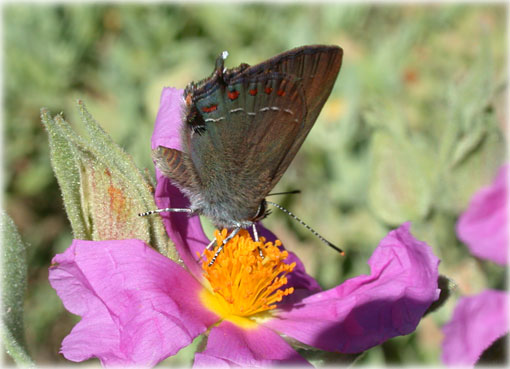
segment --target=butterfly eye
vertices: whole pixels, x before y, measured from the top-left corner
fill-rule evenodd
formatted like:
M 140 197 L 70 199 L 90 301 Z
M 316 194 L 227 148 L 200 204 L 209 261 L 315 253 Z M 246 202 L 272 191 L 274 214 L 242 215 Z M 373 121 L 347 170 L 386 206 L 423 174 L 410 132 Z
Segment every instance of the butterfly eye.
M 199 135 L 203 134 L 206 130 L 206 126 L 205 121 L 204 121 L 202 116 L 195 105 L 191 106 L 186 116 L 186 121 L 187 125 L 191 130 L 193 133 L 197 133 Z

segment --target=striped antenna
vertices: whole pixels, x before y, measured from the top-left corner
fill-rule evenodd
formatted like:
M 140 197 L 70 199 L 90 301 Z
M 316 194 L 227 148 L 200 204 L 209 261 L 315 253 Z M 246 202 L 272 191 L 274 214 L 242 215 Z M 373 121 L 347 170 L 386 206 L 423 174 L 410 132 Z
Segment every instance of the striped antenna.
M 297 194 L 301 193 L 301 190 L 294 190 L 290 191 L 274 193 L 270 193 L 266 196 L 280 195 L 291 194 Z
M 158 213 L 165 212 L 180 212 L 193 213 L 193 211 L 192 209 L 184 208 L 165 208 L 163 209 L 157 209 L 141 213 L 138 214 L 138 216 L 146 216 Z
M 279 209 L 287 214 L 296 220 L 322 241 L 330 247 L 334 249 L 340 253 L 342 255 L 344 255 L 344 251 L 333 244 L 324 238 L 317 232 L 312 228 L 305 223 L 299 218 L 291 212 L 280 205 L 270 201 L 265 201 L 269 204 Z

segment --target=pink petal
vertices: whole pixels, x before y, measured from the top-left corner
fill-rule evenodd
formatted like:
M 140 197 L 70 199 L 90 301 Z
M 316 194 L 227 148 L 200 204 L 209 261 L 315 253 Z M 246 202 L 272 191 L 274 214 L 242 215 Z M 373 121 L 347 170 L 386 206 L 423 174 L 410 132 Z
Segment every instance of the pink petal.
M 61 351 L 68 360 L 81 361 L 97 356 L 104 365 L 135 365 L 151 366 L 174 354 L 219 319 L 199 302 L 198 295 L 202 287 L 185 269 L 150 248 L 141 241 L 132 239 L 119 241 L 88 241 L 74 240 L 71 246 L 62 254 L 56 255 L 50 268 L 50 282 L 68 310 L 83 317 L 64 340 Z
M 415 239 L 410 232 L 410 223 L 406 223 L 397 229 L 391 232 L 382 240 L 369 261 L 372 274 L 359 276 L 346 281 L 337 287 L 308 297 L 293 306 L 283 306 L 277 317 L 263 324 L 309 345 L 323 350 L 345 353 L 357 353 L 379 344 L 390 338 L 411 333 L 416 327 L 425 311 L 439 296 L 437 285 L 439 260 L 435 257 L 427 244 Z
M 151 148 L 154 149 L 160 146 L 171 148 L 178 150 L 182 150 L 181 145 L 180 132 L 183 110 L 183 90 L 169 87 L 163 89 L 160 99 L 160 105 L 156 119 L 153 135 L 151 141 Z
M 507 292 L 491 290 L 487 290 L 475 296 L 461 298 L 456 307 L 451 321 L 443 327 L 444 339 L 442 346 L 442 362 L 448 365 L 474 365 L 478 360 L 481 354 L 495 341 L 502 336 L 509 332 L 509 323 L 507 315 L 509 310 L 509 296 Z
M 197 278 L 201 278 L 201 267 L 196 261 L 196 252 L 201 252 L 209 241 L 204 233 L 198 216 L 189 217 L 186 213 L 162 213 L 161 216 L 168 234 L 175 244 L 180 256 L 188 268 Z M 160 100 L 160 104 L 151 141 L 152 150 L 159 146 L 181 150 L 181 137 L 180 133 L 182 122 L 183 98 L 183 90 L 172 88 L 164 88 Z M 173 185 L 169 179 L 165 177 L 156 169 L 157 184 L 155 194 L 155 201 L 158 208 L 189 208 L 190 204 L 188 200 L 177 187 Z
M 194 366 L 201 367 L 229 367 L 233 366 L 254 367 L 266 367 L 280 364 L 309 365 L 309 363 L 303 358 L 288 344 L 276 333 L 262 326 L 250 329 L 244 329 L 227 321 L 223 321 L 219 326 L 213 328 L 210 333 L 207 343 L 206 349 L 202 352 L 195 355 L 195 359 Z
M 201 280 L 202 276 L 201 264 L 197 262 L 198 258 L 197 253 L 201 254 L 204 248 L 210 243 L 202 228 L 199 216 L 189 216 L 185 213 L 177 213 L 160 213 L 168 235 L 175 245 L 180 257 L 183 261 L 189 270 L 197 279 Z M 190 204 L 188 200 L 177 187 L 173 185 L 169 179 L 165 177 L 156 168 L 156 174 L 157 184 L 155 194 L 155 201 L 158 208 L 189 208 Z
M 459 239 L 463 241 L 468 247 L 472 254 L 481 258 L 490 260 L 501 265 L 508 265 L 508 259 L 509 232 L 508 227 L 508 210 L 507 203 L 508 193 L 507 178 L 509 165 L 506 164 L 501 167 L 495 180 L 490 186 L 481 189 L 474 195 L 467 210 L 460 217 L 456 228 Z

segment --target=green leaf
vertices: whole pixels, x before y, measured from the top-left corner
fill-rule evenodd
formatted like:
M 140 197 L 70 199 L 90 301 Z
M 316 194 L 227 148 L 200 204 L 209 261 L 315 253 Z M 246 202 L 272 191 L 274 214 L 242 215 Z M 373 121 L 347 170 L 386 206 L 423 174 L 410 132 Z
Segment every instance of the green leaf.
M 369 189 L 369 205 L 376 215 L 389 225 L 397 225 L 409 220 L 413 221 L 423 219 L 428 213 L 431 199 L 430 186 L 430 159 L 433 155 L 422 152 L 426 147 L 420 148 L 417 142 L 411 142 L 411 137 L 404 138 L 400 135 L 382 129 L 375 132 L 372 140 L 372 169 L 373 177 L 370 182 Z
M 137 213 L 156 208 L 151 191 L 152 187 L 134 164 L 131 157 L 113 142 L 88 113 L 83 103 L 77 102 L 83 124 L 90 137 L 80 137 L 60 115 L 51 119 L 46 111 L 42 110 L 42 119 L 49 132 L 53 167 L 63 194 L 64 203 L 76 237 L 85 239 L 100 240 L 137 238 L 156 248 L 165 255 L 177 261 L 176 252 L 164 229 L 161 219 L 157 217 L 139 217 Z
M 437 175 L 434 186 L 434 207 L 446 211 L 456 213 L 464 210 L 474 192 L 491 181 L 505 158 L 506 145 L 497 115 L 494 111 L 494 101 L 504 90 L 501 85 L 494 82 L 493 54 L 490 50 L 487 40 L 483 39 L 478 47 L 477 56 L 473 62 L 469 73 L 456 83 L 449 86 L 446 97 L 447 115 L 444 125 L 438 135 L 439 141 L 437 167 Z
M 355 363 L 364 356 L 365 352 L 358 353 L 352 354 L 346 354 L 316 350 L 298 348 L 298 352 L 315 367 L 351 367 L 357 364 Z
M 2 340 L 7 352 L 14 360 L 18 365 L 27 366 L 36 366 L 28 354 L 24 334 L 23 310 L 24 298 L 26 288 L 26 275 L 27 271 L 26 262 L 26 249 L 16 228 L 9 216 L 2 211 L 1 214 L 1 229 L 3 247 L 2 282 L 2 313 L 1 326 Z
M 52 166 L 61 190 L 64 204 L 75 238 L 80 239 L 91 239 L 91 235 L 89 227 L 83 213 L 82 208 L 80 185 L 80 172 L 76 159 L 76 151 L 71 143 L 61 131 L 46 109 L 41 109 L 41 119 L 47 130 L 49 136 L 50 156 Z
M 156 208 L 152 191 L 153 185 L 147 181 L 147 176 L 138 169 L 134 163 L 133 159 L 117 145 L 113 141 L 109 135 L 105 132 L 89 113 L 84 104 L 80 99 L 77 104 L 80 115 L 85 128 L 91 137 L 90 145 L 98 152 L 104 153 L 103 160 L 106 165 L 111 168 L 116 168 L 123 176 L 127 182 L 134 184 L 131 189 L 134 193 L 133 195 L 141 200 L 138 213 Z M 143 220 L 149 223 L 151 234 L 151 239 L 158 250 L 173 259 L 177 261 L 177 255 L 173 246 L 169 248 L 169 240 L 160 217 L 147 217 Z M 149 150 L 149 141 L 146 146 Z
M 435 189 L 434 202 L 435 207 L 449 212 L 458 213 L 465 210 L 468 205 L 471 198 L 475 192 L 484 186 L 488 185 L 494 178 L 498 169 L 505 159 L 506 153 L 506 146 L 504 137 L 501 131 L 496 126 L 497 121 L 493 120 L 487 127 L 486 132 L 481 140 L 473 150 L 471 154 L 466 156 L 452 168 L 440 174 L 438 178 L 437 185 Z
M 487 130 L 485 125 L 476 125 L 471 132 L 467 135 L 460 138 L 457 143 L 452 156 L 450 167 L 452 168 L 456 166 L 469 156 L 480 144 L 486 135 L 487 134 Z
M 360 353 L 352 354 L 346 354 L 326 352 L 321 352 L 317 351 L 319 352 L 315 352 L 315 355 L 303 355 L 313 364 L 317 367 L 322 366 L 351 367 L 355 365 L 358 360 L 364 355 L 364 352 Z

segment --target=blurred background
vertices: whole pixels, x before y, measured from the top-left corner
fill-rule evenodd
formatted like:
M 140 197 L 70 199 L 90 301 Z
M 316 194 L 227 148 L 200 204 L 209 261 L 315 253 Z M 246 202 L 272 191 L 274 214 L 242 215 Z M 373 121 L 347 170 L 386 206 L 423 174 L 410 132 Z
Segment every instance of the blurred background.
M 216 56 L 223 50 L 229 50 L 228 68 L 243 62 L 255 64 L 286 50 L 306 44 L 337 44 L 344 48 L 344 62 L 336 85 L 318 120 L 290 168 L 274 191 L 301 189 L 301 194 L 281 197 L 277 200 L 346 252 L 345 258 L 334 253 L 300 225 L 277 210 L 264 222 L 289 249 L 297 253 L 324 288 L 330 288 L 351 277 L 368 272 L 367 260 L 385 233 L 406 221 L 413 221 L 412 234 L 431 245 L 441 260 L 440 272 L 453 280 L 456 287 L 446 306 L 424 318 L 415 333 L 389 341 L 368 351 L 358 364 L 438 364 L 442 334 L 440 328 L 449 318 L 459 296 L 477 293 L 486 288 L 505 288 L 505 269 L 474 258 L 455 236 L 454 225 L 475 191 L 491 182 L 506 155 L 507 50 L 505 5 L 387 5 L 301 4 L 287 5 L 249 4 L 95 4 L 70 5 L 9 4 L 3 6 L 4 208 L 13 219 L 28 247 L 28 288 L 25 306 L 26 333 L 30 352 L 38 364 L 67 363 L 58 352 L 61 342 L 79 318 L 66 312 L 47 280 L 50 258 L 66 249 L 73 238 L 50 162 L 47 135 L 40 122 L 39 109 L 46 106 L 53 114 L 60 113 L 79 130 L 80 122 L 74 101 L 82 98 L 93 116 L 136 163 L 154 173 L 150 154 L 150 138 L 159 103 L 159 95 L 164 86 L 184 87 L 188 82 L 204 78 L 212 72 Z M 184 366 L 191 362 L 193 347 L 165 362 Z

